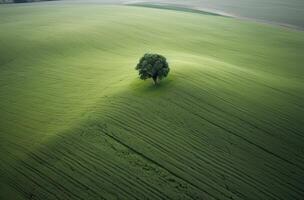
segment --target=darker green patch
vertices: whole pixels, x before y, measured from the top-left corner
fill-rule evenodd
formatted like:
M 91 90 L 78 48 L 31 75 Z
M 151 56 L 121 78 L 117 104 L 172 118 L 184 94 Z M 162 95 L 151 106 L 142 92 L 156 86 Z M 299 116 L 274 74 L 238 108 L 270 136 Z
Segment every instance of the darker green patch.
M 144 83 L 140 82 L 138 79 L 134 80 L 134 81 L 131 85 L 132 90 L 136 92 L 138 94 L 145 94 L 150 93 L 154 94 L 161 93 L 165 92 L 171 89 L 173 89 L 173 82 L 174 74 L 173 77 L 171 75 L 170 78 L 162 80 L 162 81 L 155 85 L 154 83 L 153 85 L 153 81 L 149 80 L 144 81 Z
M 222 16 L 226 17 L 228 16 L 221 15 L 216 13 L 208 12 L 200 10 L 189 8 L 173 5 L 163 4 L 159 4 L 141 3 L 135 3 L 133 4 L 128 4 L 128 6 L 146 7 L 151 8 L 160 9 L 171 10 L 183 12 L 187 12 L 200 14 L 216 16 Z

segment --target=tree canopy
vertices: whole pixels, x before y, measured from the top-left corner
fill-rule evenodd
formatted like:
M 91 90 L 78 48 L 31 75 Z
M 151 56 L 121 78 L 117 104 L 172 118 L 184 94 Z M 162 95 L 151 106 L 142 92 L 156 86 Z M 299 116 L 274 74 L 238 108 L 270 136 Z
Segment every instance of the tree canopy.
M 157 54 L 154 54 L 146 53 L 139 61 L 135 69 L 139 71 L 139 73 L 140 79 L 145 80 L 151 78 L 153 79 L 155 85 L 156 83 L 157 85 L 158 80 L 161 80 L 167 76 L 170 70 L 167 62 L 165 57 L 161 55 Z

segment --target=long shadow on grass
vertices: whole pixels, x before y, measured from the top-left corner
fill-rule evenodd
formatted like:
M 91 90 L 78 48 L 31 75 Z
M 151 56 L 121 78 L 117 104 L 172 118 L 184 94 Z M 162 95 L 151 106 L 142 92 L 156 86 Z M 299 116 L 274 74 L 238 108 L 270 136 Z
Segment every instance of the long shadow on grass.
M 257 105 L 253 108 L 246 108 L 237 109 L 238 97 L 221 95 L 227 88 L 220 89 L 210 84 L 173 74 L 170 78 L 155 86 L 151 82 L 135 80 L 127 87 L 125 91 L 103 99 L 100 103 L 99 109 L 80 125 L 58 136 L 47 144 L 41 145 L 40 149 L 29 153 L 26 146 L 15 146 L 27 154 L 28 159 L 20 161 L 17 155 L 11 155 L 12 159 L 19 160 L 17 165 L 5 164 L 9 169 L 3 177 L 7 183 L 26 198 L 49 199 L 141 199 L 145 198 L 158 199 L 248 199 L 257 197 L 261 199 L 274 198 L 279 199 L 283 196 L 287 198 L 300 198 L 303 194 L 303 180 L 301 176 L 303 172 L 303 157 L 297 153 L 297 144 L 290 140 L 281 140 L 282 133 L 288 132 L 288 128 L 278 126 L 279 113 L 272 113 L 274 119 L 268 123 L 263 123 L 250 115 L 255 110 L 259 110 L 262 117 L 264 107 Z M 248 105 L 253 105 L 249 100 L 243 99 Z M 221 80 L 215 79 L 215 83 L 220 84 Z M 271 131 L 277 131 L 275 135 L 271 135 Z

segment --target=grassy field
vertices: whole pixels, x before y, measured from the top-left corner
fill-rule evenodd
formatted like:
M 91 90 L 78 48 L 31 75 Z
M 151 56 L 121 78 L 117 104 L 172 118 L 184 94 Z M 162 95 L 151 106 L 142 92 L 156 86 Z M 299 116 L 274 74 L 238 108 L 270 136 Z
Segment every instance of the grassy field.
M 304 68 L 304 32 L 217 16 L 169 10 L 128 6 L 32 4 L 20 5 L 4 5 L 0 9 L 0 199 L 221 199 L 249 200 L 264 199 L 300 200 L 304 195 Z M 149 81 L 139 81 L 134 67 L 145 52 L 155 52 L 167 56 L 171 69 L 169 78 L 156 87 Z
M 231 0 L 60 0 L 60 3 L 100 4 L 144 4 L 148 6 L 153 6 L 160 5 L 163 7 L 178 7 L 184 9 L 191 9 L 231 16 L 248 20 L 248 19 L 260 22 L 286 26 L 297 29 L 304 30 L 304 1 L 302 0 Z
M 165 4 L 184 6 L 197 9 L 222 13 L 222 12 L 233 16 L 245 18 L 254 19 L 260 21 L 296 27 L 304 29 L 304 0 L 288 0 L 290 1 L 282 0 L 186 0 L 149 0 L 147 1 L 143 0 L 142 2 L 167 3 Z

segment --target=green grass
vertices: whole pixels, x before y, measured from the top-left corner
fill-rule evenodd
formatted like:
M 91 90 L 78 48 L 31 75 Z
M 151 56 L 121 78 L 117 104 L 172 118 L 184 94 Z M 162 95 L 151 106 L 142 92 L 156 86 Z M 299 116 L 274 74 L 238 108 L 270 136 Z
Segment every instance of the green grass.
M 303 151 L 304 97 L 303 68 L 304 36 L 302 32 L 210 15 L 129 6 L 59 5 L 28 4 L 0 6 L 0 15 L 0 199 L 247 199 L 301 199 L 304 195 L 304 158 Z M 170 76 L 155 88 L 150 81 L 140 81 L 134 68 L 139 58 L 146 52 L 160 53 L 167 57 L 171 68 Z
M 298 28 L 303 30 L 304 26 L 304 1 L 300 0 L 288 0 L 290 1 L 282 0 L 186 0 L 151 0 L 147 1 L 142 1 L 149 4 L 153 3 L 167 5 L 178 7 L 184 7 L 192 9 L 201 9 L 207 11 L 226 14 L 238 17 L 247 18 L 265 22 L 272 23 Z M 127 2 L 129 0 L 124 0 Z

